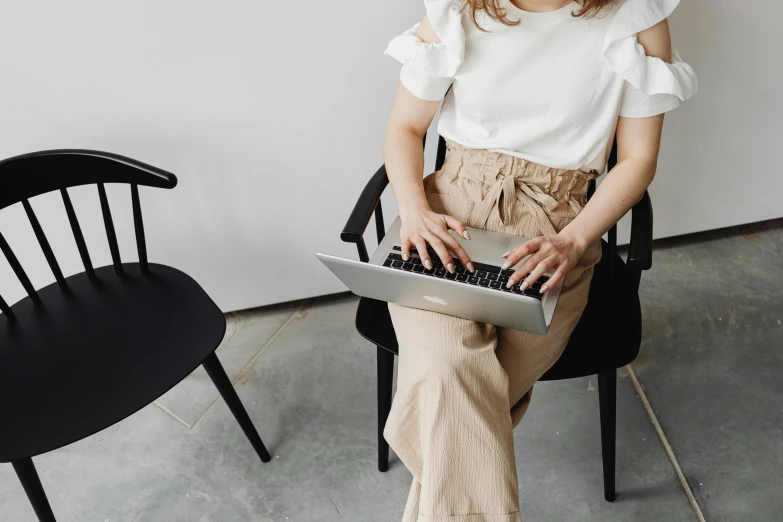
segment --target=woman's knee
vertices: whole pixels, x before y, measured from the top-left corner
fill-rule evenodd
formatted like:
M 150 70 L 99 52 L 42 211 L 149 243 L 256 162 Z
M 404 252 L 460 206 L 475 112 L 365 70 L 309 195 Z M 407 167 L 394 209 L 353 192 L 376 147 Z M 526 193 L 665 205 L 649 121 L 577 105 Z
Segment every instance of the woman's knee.
M 434 378 L 450 378 L 456 376 L 469 374 L 478 371 L 486 371 L 488 367 L 500 366 L 495 351 L 495 339 L 466 339 L 457 332 L 441 332 L 440 335 L 432 336 L 427 340 L 406 346 L 401 345 L 400 350 L 401 357 L 408 357 L 424 373 Z
M 487 398 L 494 395 L 504 398 L 504 402 L 508 403 L 508 377 L 494 354 L 494 350 L 467 350 L 453 344 L 444 351 L 422 350 L 418 352 L 413 369 L 408 375 L 404 375 L 404 367 L 401 367 L 400 380 L 411 384 L 412 388 L 427 389 L 426 395 L 436 402 L 446 398 L 475 396 Z

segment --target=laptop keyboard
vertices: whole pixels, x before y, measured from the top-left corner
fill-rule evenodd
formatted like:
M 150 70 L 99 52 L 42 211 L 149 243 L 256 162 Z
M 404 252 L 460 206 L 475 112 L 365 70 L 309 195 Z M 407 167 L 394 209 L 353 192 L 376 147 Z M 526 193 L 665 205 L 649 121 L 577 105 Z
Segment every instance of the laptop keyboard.
M 465 284 L 483 287 L 509 293 L 542 299 L 543 295 L 540 291 L 541 287 L 549 280 L 549 276 L 542 276 L 529 288 L 522 290 L 519 285 L 515 285 L 511 288 L 506 287 L 510 275 L 514 274 L 514 270 L 502 270 L 501 267 L 477 262 L 473 262 L 475 273 L 470 273 L 457 259 L 453 259 L 456 269 L 454 274 L 447 271 L 440 259 L 431 252 L 431 258 L 433 265 L 431 270 L 426 269 L 417 255 L 415 250 L 411 250 L 411 257 L 406 263 L 399 252 L 401 247 L 394 246 L 395 252 L 390 253 L 383 264 L 384 267 L 421 274 L 441 279 L 449 280 Z

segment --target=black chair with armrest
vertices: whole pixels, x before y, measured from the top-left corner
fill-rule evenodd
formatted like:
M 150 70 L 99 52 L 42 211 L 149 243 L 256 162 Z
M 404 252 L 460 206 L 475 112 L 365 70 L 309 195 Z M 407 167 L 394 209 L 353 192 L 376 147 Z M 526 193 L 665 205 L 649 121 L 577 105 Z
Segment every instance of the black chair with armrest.
M 56 521 L 31 458 L 83 439 L 122 420 L 151 403 L 202 364 L 263 462 L 272 460 L 215 353 L 224 336 L 226 325 L 224 315 L 201 287 L 186 274 L 168 266 L 148 262 L 138 186 L 172 189 L 178 184 L 175 175 L 122 156 L 88 150 L 56 150 L 29 154 L 0 161 L 0 210 L 20 202 L 57 282 L 36 290 L 5 238 L 0 233 L 0 249 L 28 296 L 10 307 L 0 296 L 0 418 L 0 462 L 11 462 L 40 522 Z M 29 200 L 34 196 L 59 190 L 85 271 L 65 278 Z M 113 265 L 94 268 L 67 188 L 96 184 Z M 104 183 L 130 184 L 139 263 L 122 263 Z
M 616 370 L 634 361 L 639 352 L 641 341 L 641 314 L 638 291 L 642 271 L 650 269 L 652 264 L 652 208 L 650 196 L 646 194 L 633 208 L 631 238 L 626 263 L 616 252 L 616 226 L 609 231 L 608 242 L 602 240 L 602 259 L 595 269 L 589 293 L 588 304 L 561 358 L 540 380 L 558 380 L 597 375 L 598 380 L 605 500 L 612 502 L 615 498 L 616 381 Z M 356 326 L 358 333 L 377 346 L 379 471 L 388 471 L 389 447 L 382 435 L 392 402 L 394 357 L 398 352 L 398 345 L 386 302 L 362 298 L 357 307 Z M 369 258 L 363 235 L 374 214 L 378 242 L 384 237 L 385 229 L 380 198 L 389 181 L 384 164 L 373 176 L 365 187 L 341 235 L 342 241 L 356 244 L 361 261 L 368 262 Z M 446 154 L 446 141 L 440 136 L 436 160 L 436 171 L 442 167 Z M 609 160 L 609 170 L 617 164 L 616 143 Z M 596 190 L 594 181 L 588 197 Z

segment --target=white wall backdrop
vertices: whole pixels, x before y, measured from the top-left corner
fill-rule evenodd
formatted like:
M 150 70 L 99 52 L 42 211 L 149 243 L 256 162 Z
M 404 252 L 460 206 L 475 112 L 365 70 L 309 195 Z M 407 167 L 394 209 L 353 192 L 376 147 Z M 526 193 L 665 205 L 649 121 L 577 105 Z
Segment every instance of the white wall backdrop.
M 343 287 L 313 257 L 316 251 L 354 256 L 353 247 L 339 243 L 339 232 L 364 183 L 382 162 L 382 136 L 396 86 L 397 65 L 381 55 L 388 40 L 423 16 L 421 0 L 390 2 L 303 0 L 299 2 L 144 0 L 121 3 L 84 0 L 66 2 L 34 1 L 7 3 L 0 27 L 0 158 L 50 148 L 94 148 L 129 156 L 176 173 L 181 183 L 174 191 L 142 190 L 150 259 L 180 268 L 196 278 L 225 311 L 342 291 Z M 767 2 L 763 12 L 729 0 L 685 0 L 672 21 L 676 44 L 701 75 L 702 93 L 668 118 L 659 176 L 651 190 L 656 213 L 656 237 L 661 237 L 783 216 L 783 176 L 778 174 L 777 148 L 781 142 L 781 62 L 760 35 L 776 31 L 783 16 L 783 4 Z M 37 287 L 54 281 L 20 207 L 0 211 L 0 229 L 17 252 Z M 32 201 L 67 275 L 83 270 L 58 197 L 41 196 Z M 111 263 L 94 188 L 74 189 L 73 196 L 96 266 Z M 108 187 L 124 259 L 136 260 L 128 187 Z M 11 303 L 25 295 L 4 260 L 0 260 L 0 291 Z M 394 202 L 385 200 L 390 221 Z
M 783 13 L 783 3 L 766 1 L 740 2 L 729 0 L 683 0 L 671 21 L 674 43 L 699 74 L 702 89 L 697 96 L 667 116 L 658 174 L 650 190 L 655 212 L 655 237 L 664 237 L 770 219 L 783 216 L 783 203 L 778 195 L 783 189 L 783 177 L 780 173 L 779 150 L 783 142 L 783 65 L 779 48 L 769 36 L 779 32 Z

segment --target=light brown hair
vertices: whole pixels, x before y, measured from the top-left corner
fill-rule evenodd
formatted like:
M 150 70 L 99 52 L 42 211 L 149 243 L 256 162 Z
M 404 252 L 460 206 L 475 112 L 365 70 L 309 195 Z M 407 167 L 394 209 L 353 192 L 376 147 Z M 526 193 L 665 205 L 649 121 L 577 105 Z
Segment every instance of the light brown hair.
M 482 11 L 486 13 L 491 18 L 503 24 L 512 26 L 520 24 L 520 20 L 510 20 L 505 10 L 500 4 L 501 0 L 466 0 L 465 8 L 469 9 L 472 20 L 478 26 L 480 26 L 477 20 L 477 14 Z M 577 0 L 581 7 L 573 12 L 573 16 L 578 17 L 592 17 L 599 13 L 603 7 L 613 3 L 615 0 Z

